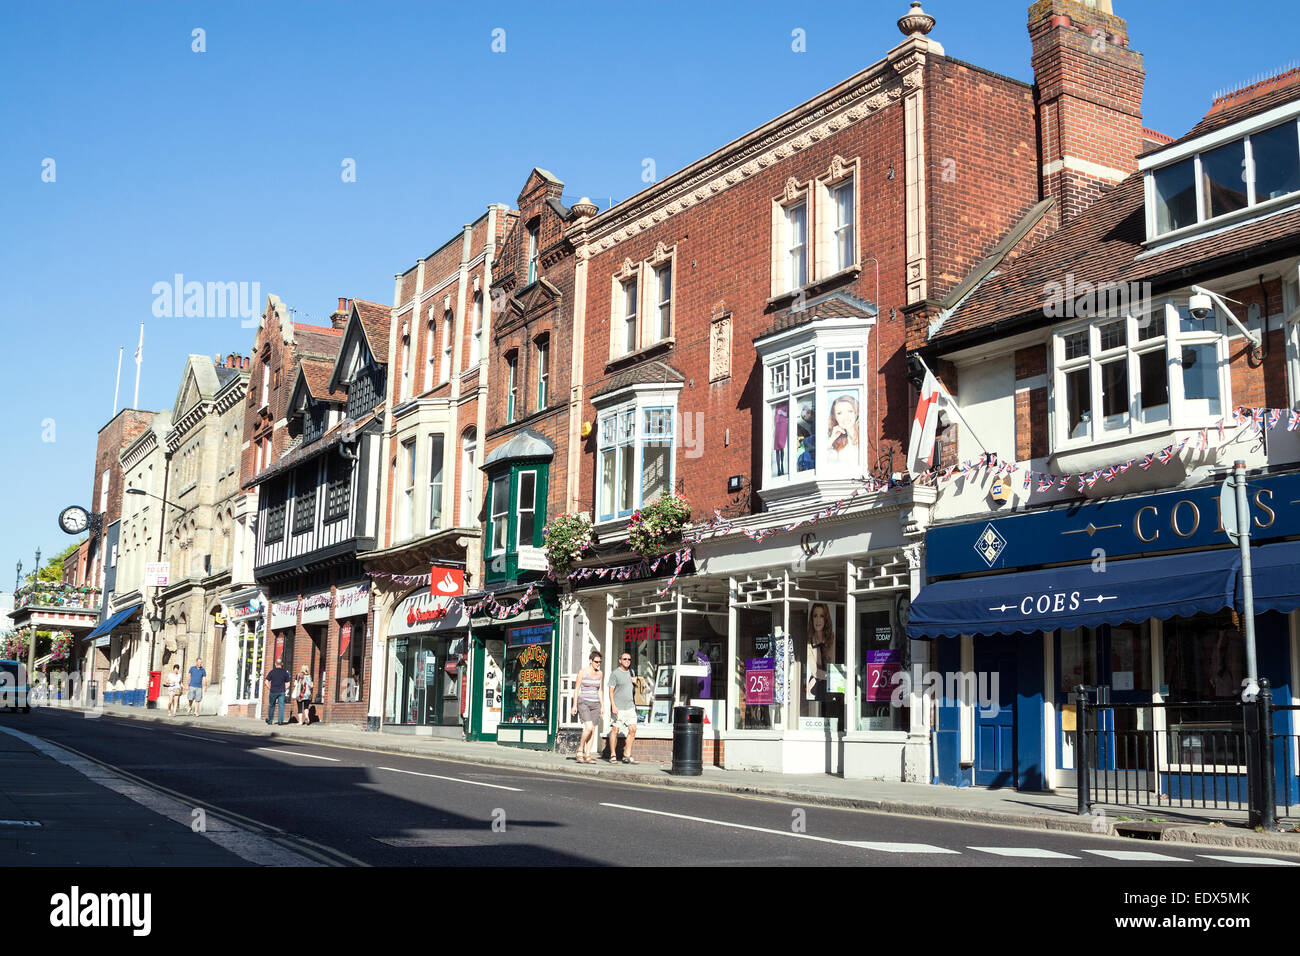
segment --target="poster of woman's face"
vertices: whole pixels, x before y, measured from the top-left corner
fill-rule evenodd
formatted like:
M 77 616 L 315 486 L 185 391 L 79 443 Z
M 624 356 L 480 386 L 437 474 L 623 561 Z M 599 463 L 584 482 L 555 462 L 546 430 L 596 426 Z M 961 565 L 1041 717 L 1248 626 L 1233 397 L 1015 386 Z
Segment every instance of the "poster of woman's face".
M 837 643 L 837 620 L 840 616 L 838 607 L 819 602 L 811 605 L 808 614 L 806 636 L 805 676 L 804 683 L 806 700 L 822 700 L 826 694 L 828 665 L 839 663 L 839 649 Z
M 845 467 L 856 466 L 860 464 L 860 404 L 857 390 L 828 393 L 829 409 L 825 433 L 827 446 L 828 463 Z

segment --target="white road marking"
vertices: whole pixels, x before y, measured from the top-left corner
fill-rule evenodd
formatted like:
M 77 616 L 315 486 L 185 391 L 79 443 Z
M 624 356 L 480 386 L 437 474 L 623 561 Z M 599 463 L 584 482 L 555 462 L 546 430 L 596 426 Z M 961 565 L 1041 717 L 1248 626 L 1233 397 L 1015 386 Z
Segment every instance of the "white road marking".
M 873 841 L 853 841 L 846 844 L 852 846 L 889 853 L 942 854 L 960 855 L 960 851 L 939 847 L 932 845 L 916 843 L 881 842 Z
M 1160 861 L 1189 862 L 1184 858 L 1157 853 L 1144 851 L 1112 850 L 1096 850 L 1088 849 L 1083 852 L 1121 861 Z
M 804 833 L 755 826 L 639 807 L 602 802 L 601 806 L 685 820 L 772 835 L 867 849 L 877 849 L 888 852 L 946 853 L 959 855 L 960 852 L 922 844 L 879 843 L 846 841 Z
M 194 735 L 187 734 L 179 732 L 172 732 L 177 736 L 186 737 L 192 739 L 196 739 L 214 742 L 226 743 L 226 741 L 217 738 Z
M 23 740 L 48 756 L 74 769 L 95 783 L 120 794 L 191 831 L 195 809 L 180 800 L 138 783 L 44 740 L 6 727 L 0 727 L 0 731 Z M 200 834 L 210 841 L 251 863 L 263 866 L 290 867 L 317 867 L 323 865 L 319 860 L 297 853 L 262 835 L 214 816 L 208 817 Z
M 420 776 L 476 786 L 515 792 L 524 792 L 522 788 L 518 788 L 475 781 L 458 778 L 386 767 L 379 767 L 378 769 L 394 772 Z
M 968 849 L 1006 857 L 1025 858 L 1058 859 L 1080 859 L 1079 857 L 1064 853 L 1040 848 L 1032 848 L 992 846 L 979 847 L 971 845 Z
M 1218 861 L 1248 864 L 1284 866 L 1300 866 L 1300 862 L 1266 857 L 1249 857 L 1202 854 L 1197 854 L 1201 857 Z
M 260 747 L 255 749 L 276 753 L 303 757 L 333 762 L 340 762 L 340 758 L 327 757 L 269 747 Z

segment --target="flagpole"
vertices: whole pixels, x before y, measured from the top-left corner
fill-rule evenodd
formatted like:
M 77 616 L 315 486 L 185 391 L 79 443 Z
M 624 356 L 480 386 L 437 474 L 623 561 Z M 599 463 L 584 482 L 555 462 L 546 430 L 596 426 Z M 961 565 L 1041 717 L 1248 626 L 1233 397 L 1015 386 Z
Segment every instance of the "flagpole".
M 117 366 L 117 372 L 115 386 L 113 409 L 113 417 L 117 414 L 120 386 L 120 381 L 122 361 L 124 351 L 124 347 L 119 347 L 119 360 Z
M 988 449 L 979 438 L 961 413 L 955 401 L 940 379 L 928 366 L 920 354 L 914 352 L 913 354 L 921 365 L 935 380 L 947 400 L 947 407 L 950 408 L 980 447 L 983 452 L 988 453 Z
M 136 373 L 134 397 L 132 407 L 138 409 L 139 403 L 138 399 L 144 332 L 144 323 L 142 322 L 140 328 L 139 342 L 135 357 L 137 368 Z

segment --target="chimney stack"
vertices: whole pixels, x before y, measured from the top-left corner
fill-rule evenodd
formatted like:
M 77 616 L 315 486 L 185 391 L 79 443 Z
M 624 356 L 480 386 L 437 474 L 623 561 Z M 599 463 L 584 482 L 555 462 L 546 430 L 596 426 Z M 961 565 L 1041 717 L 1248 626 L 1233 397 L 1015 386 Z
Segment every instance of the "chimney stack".
M 1036 88 L 1041 161 L 1041 195 L 1055 197 L 1061 226 L 1080 215 L 1106 190 L 1136 171 L 1142 139 L 1141 105 L 1144 81 L 1143 57 L 1128 47 L 1127 22 L 1111 13 L 1111 0 L 1039 0 L 1029 7 L 1028 23 Z
M 346 324 L 351 305 L 351 300 L 344 297 L 339 297 L 336 311 L 330 315 L 331 324 L 334 329 L 342 329 Z

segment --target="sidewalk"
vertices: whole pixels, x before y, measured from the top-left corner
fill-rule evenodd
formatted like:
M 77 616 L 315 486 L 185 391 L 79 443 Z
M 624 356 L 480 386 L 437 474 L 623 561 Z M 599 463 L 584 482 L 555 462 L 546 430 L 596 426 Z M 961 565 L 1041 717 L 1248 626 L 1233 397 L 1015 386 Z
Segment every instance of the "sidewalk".
M 1300 854 L 1300 832 L 1257 833 L 1246 828 L 1244 811 L 1161 807 L 1103 808 L 1094 816 L 1078 817 L 1075 790 L 1046 793 L 1019 792 L 1011 789 L 964 788 L 877 780 L 848 780 L 824 774 L 786 774 L 705 767 L 702 777 L 677 777 L 658 764 L 578 764 L 568 755 L 451 739 L 383 732 L 369 732 L 354 726 L 329 724 L 269 726 L 261 719 L 226 717 L 167 717 L 167 712 L 107 704 L 103 713 L 116 717 L 219 730 L 289 740 L 303 740 L 382 752 L 445 758 L 470 763 L 585 775 L 598 775 L 645 784 L 758 795 L 801 803 L 1032 828 L 1119 835 L 1132 824 L 1152 821 L 1145 827 L 1163 841 L 1233 847 L 1244 850 Z
M 142 866 L 244 866 L 246 861 L 191 828 L 147 806 L 41 751 L 37 745 L 8 732 L 0 732 L 0 866 L 81 867 Z

